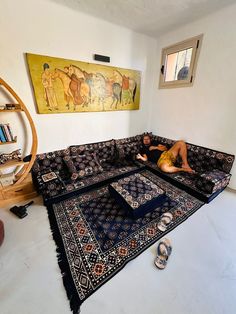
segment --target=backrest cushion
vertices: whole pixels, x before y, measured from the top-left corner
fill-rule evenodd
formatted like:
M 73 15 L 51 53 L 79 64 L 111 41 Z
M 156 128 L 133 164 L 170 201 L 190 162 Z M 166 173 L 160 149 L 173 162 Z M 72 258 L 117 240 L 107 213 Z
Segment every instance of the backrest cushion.
M 189 143 L 186 143 L 188 151 L 188 161 L 190 165 L 196 172 L 201 173 L 215 169 L 229 173 L 232 167 L 234 160 L 234 155 L 229 154 L 222 152 L 217 151 L 207 148 Z M 153 134 L 152 138 L 162 144 L 166 145 L 168 149 L 177 141 L 154 135 Z M 177 161 L 180 161 L 179 157 Z
M 70 146 L 70 154 L 74 156 L 77 155 L 88 153 L 96 153 L 97 158 L 98 158 L 101 163 L 106 162 L 110 162 L 114 160 L 115 154 L 115 142 L 114 140 L 111 140 L 107 141 L 80 145 L 76 145 Z
M 136 136 L 127 138 L 120 139 L 115 141 L 116 143 L 117 158 L 120 160 L 125 159 L 135 159 L 135 156 L 140 152 L 141 144 L 141 136 L 139 135 Z
M 39 171 L 44 172 L 48 170 L 50 171 L 54 171 L 60 175 L 60 177 L 65 178 L 63 177 L 68 177 L 68 171 L 63 159 L 64 156 L 66 156 L 70 155 L 70 150 L 68 149 L 62 149 L 64 150 L 59 150 L 51 152 L 39 154 L 36 157 L 35 163 L 34 164 L 32 168 L 32 173 L 35 174 L 39 172 Z
M 153 136 L 152 134 L 151 139 L 159 143 L 160 144 L 165 145 L 168 149 L 171 148 L 176 141 L 167 138 L 154 135 Z
M 103 169 L 100 164 L 96 155 L 96 153 L 91 153 L 85 152 L 87 153 L 73 156 L 66 156 L 63 158 L 68 168 L 68 170 L 71 175 L 71 179 L 74 180 L 81 179 L 88 176 L 94 175 L 103 171 Z
M 188 153 L 188 160 L 191 167 L 196 171 L 202 173 L 213 170 L 213 169 L 217 169 L 226 173 L 229 173 L 232 167 L 234 160 L 234 156 L 226 153 L 217 151 L 207 148 L 187 143 Z

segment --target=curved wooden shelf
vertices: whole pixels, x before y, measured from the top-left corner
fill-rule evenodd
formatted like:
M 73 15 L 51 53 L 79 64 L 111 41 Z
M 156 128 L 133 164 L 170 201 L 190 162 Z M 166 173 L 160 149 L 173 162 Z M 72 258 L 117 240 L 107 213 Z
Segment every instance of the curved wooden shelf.
M 19 112 L 24 111 L 22 109 L 18 108 L 16 109 L 1 109 L 0 112 Z M 1 81 L 1 77 L 0 79 Z M 1 86 L 1 82 L 0 84 Z
M 12 141 L 0 142 L 0 145 L 4 145 L 17 143 L 17 136 L 14 136 L 14 139 Z
M 28 164 L 28 162 L 14 160 L 10 160 L 4 163 L 5 164 L 0 164 L 0 170 L 5 169 L 3 168 L 8 168 L 16 166 L 25 165 L 23 164 Z
M 32 136 L 32 143 L 30 155 L 32 156 L 30 162 L 24 163 L 26 162 L 20 161 L 19 160 L 18 164 L 16 160 L 15 163 L 13 166 L 19 166 L 23 165 L 23 167 L 19 172 L 17 176 L 17 180 L 14 184 L 14 185 L 19 184 L 26 178 L 30 171 L 32 167 L 36 157 L 37 148 L 38 144 L 36 129 L 30 114 L 24 103 L 11 87 L 1 78 L 0 79 L 0 85 L 2 85 L 13 97 L 16 101 L 20 108 L 14 109 L 8 109 L 0 110 L 0 112 L 21 112 L 25 114 L 29 122 L 31 130 Z M 3 168 L 6 168 L 6 166 L 4 163 L 5 167 Z M 2 166 L 1 164 L 0 167 Z
M 0 145 L 4 145 L 17 143 L 17 142 L 15 139 L 14 141 L 0 142 Z

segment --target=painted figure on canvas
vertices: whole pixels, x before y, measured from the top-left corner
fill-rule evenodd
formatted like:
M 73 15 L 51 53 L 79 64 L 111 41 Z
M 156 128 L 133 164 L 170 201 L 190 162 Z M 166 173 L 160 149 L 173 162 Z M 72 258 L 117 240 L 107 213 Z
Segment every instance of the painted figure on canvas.
M 58 106 L 56 96 L 54 89 L 53 82 L 53 73 L 50 72 L 49 65 L 46 63 L 44 63 L 43 67 L 42 80 L 42 84 L 44 88 L 44 98 L 46 101 L 49 110 L 58 110 Z

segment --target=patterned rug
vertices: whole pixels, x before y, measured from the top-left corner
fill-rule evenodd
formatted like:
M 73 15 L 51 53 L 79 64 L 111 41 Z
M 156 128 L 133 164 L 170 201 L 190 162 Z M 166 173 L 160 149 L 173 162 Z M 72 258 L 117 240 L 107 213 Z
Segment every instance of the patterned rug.
M 110 195 L 107 186 L 88 192 L 82 195 L 73 197 L 48 207 L 48 214 L 54 239 L 57 245 L 58 258 L 58 262 L 61 269 L 64 283 L 73 313 L 78 313 L 81 303 L 118 272 L 131 260 L 135 258 L 146 249 L 185 220 L 203 205 L 203 203 L 148 171 L 142 171 L 141 174 L 161 187 L 166 193 L 168 197 L 165 203 L 160 207 L 140 218 L 135 219 L 128 216 L 126 211 L 120 207 Z M 157 225 L 161 214 L 169 210 L 173 215 L 174 219 L 168 227 L 166 231 L 162 232 L 157 229 Z

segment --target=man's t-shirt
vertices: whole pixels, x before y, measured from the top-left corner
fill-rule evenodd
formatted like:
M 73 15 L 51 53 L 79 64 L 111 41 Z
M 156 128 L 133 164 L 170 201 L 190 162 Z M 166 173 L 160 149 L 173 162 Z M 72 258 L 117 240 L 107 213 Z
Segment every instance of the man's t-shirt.
M 143 145 L 140 152 L 142 156 L 143 154 L 147 155 L 148 160 L 152 162 L 157 163 L 157 161 L 158 161 L 160 157 L 163 152 L 163 151 L 157 149 L 153 150 L 150 151 L 149 148 L 151 146 L 158 146 L 159 144 L 158 142 L 154 141 L 149 145 Z

